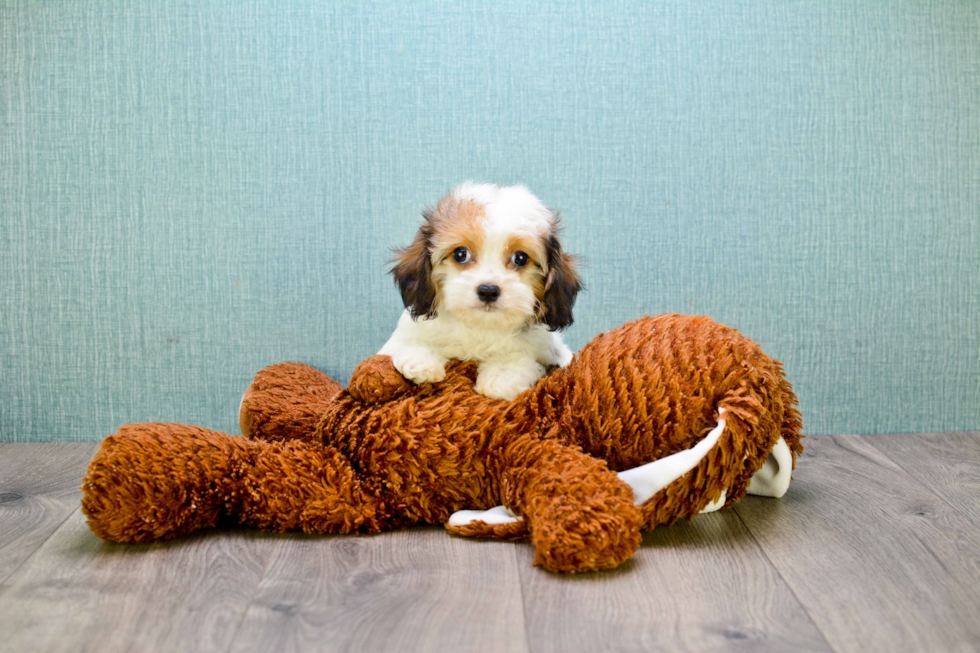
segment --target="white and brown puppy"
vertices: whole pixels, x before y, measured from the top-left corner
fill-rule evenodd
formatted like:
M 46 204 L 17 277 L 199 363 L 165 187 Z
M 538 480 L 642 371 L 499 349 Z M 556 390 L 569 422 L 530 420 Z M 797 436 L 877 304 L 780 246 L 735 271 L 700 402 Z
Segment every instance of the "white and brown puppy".
M 392 336 L 378 353 L 391 356 L 395 368 L 414 383 L 442 381 L 449 358 L 479 362 L 476 391 L 493 398 L 510 399 L 531 386 L 552 366 L 564 366 L 573 356 L 557 332 L 572 324 L 572 307 L 581 286 L 572 257 L 564 253 L 556 233 L 558 218 L 523 186 L 503 186 L 466 182 L 454 189 L 433 208 L 423 213 L 425 220 L 411 245 L 397 251 L 393 273 L 406 307 Z

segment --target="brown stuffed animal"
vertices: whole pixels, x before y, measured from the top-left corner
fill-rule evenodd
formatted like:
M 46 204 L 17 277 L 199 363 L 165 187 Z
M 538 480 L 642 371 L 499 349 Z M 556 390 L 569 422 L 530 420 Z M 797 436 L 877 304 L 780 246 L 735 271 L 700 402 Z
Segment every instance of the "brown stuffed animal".
M 297 364 L 275 365 L 259 373 L 243 399 L 240 421 L 245 438 L 174 424 L 133 424 L 104 439 L 84 478 L 82 508 L 95 535 L 113 542 L 143 542 L 178 537 L 227 519 L 266 530 L 329 533 L 377 532 L 422 523 L 442 523 L 458 535 L 509 538 L 529 536 L 536 549 L 535 564 L 552 571 L 573 572 L 614 567 L 630 557 L 640 545 L 640 531 L 737 502 L 748 491 L 780 497 L 802 446 L 796 399 L 780 365 L 738 332 L 702 317 L 672 315 L 640 320 L 594 338 L 567 367 L 555 370 L 509 403 L 475 393 L 476 365 L 452 362 L 444 382 L 415 386 L 401 377 L 386 356 L 373 356 L 358 366 L 347 389 L 312 368 Z

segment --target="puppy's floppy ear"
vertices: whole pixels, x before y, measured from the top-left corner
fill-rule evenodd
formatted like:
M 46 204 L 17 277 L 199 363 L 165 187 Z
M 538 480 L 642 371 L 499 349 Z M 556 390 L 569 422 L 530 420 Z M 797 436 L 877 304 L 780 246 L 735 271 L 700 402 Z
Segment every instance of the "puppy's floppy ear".
M 435 307 L 436 287 L 432 278 L 431 249 L 431 241 L 433 229 L 429 214 L 425 215 L 426 221 L 420 228 L 411 244 L 407 247 L 395 250 L 394 266 L 391 272 L 400 291 L 405 307 L 409 309 L 413 319 L 422 316 L 427 318 L 435 315 Z
M 548 264 L 548 273 L 545 280 L 543 296 L 544 313 L 542 319 L 551 331 L 561 330 L 573 324 L 572 309 L 577 295 L 583 286 L 575 269 L 575 258 L 563 252 L 560 242 L 553 233 L 549 238 L 547 246 Z

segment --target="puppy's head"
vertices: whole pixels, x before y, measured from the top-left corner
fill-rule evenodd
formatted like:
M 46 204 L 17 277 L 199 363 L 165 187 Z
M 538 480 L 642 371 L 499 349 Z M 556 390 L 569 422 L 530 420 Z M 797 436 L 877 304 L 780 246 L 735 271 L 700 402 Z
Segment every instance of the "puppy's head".
M 544 323 L 552 330 L 560 330 L 572 324 L 572 308 L 581 285 L 572 257 L 565 253 L 558 238 L 558 217 L 523 186 L 501 186 L 466 182 L 453 190 L 433 208 L 423 213 L 425 220 L 411 245 L 396 252 L 395 266 L 392 271 L 406 306 L 414 317 L 431 317 L 446 310 L 467 325 L 510 330 L 534 322 Z

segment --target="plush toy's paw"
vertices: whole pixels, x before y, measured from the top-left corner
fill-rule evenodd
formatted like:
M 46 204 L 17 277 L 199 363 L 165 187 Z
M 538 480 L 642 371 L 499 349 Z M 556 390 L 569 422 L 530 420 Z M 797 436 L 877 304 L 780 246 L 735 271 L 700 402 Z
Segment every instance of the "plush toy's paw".
M 390 356 L 395 368 L 407 379 L 417 384 L 438 382 L 444 380 L 446 374 L 445 367 L 447 360 L 436 355 L 426 348 L 422 347 L 408 347 Z
M 236 494 L 235 472 L 249 456 L 246 450 L 251 443 L 245 439 L 190 426 L 152 423 L 127 425 L 105 439 L 90 464 L 83 482 L 81 508 L 93 533 L 105 540 L 119 542 L 149 542 L 183 536 L 201 528 L 214 526 L 223 513 L 228 499 Z
M 631 501 L 616 501 L 616 497 L 609 497 L 610 505 L 601 510 L 585 510 L 580 506 L 561 500 L 555 500 L 532 524 L 531 540 L 536 549 L 534 564 L 553 572 L 566 572 L 571 573 L 609 569 L 617 566 L 632 556 L 639 547 L 641 540 L 642 513 Z
M 542 377 L 546 374 L 546 369 L 538 362 L 530 358 L 504 362 L 490 361 L 480 365 L 478 375 L 475 386 L 475 390 L 482 395 L 495 399 L 512 400 L 523 391 L 531 387 Z
M 453 513 L 446 525 L 447 530 L 453 534 L 465 537 L 503 539 L 513 540 L 526 538 L 528 534 L 527 525 L 521 516 L 516 515 L 503 505 L 484 511 L 463 510 Z
M 395 367 L 390 356 L 384 355 L 375 355 L 365 360 L 355 369 L 348 386 L 348 391 L 354 398 L 366 403 L 382 403 L 403 395 L 412 390 L 413 386 Z

